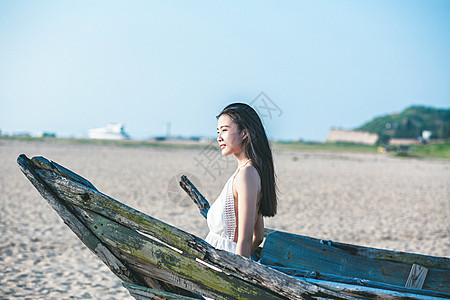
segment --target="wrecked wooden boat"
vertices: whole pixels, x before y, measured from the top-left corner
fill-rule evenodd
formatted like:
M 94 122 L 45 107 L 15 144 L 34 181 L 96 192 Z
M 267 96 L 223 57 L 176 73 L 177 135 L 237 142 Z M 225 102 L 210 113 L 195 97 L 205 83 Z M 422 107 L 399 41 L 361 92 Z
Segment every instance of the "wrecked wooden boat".
M 328 241 L 266 229 L 265 245 L 258 250 L 253 260 L 213 248 L 202 239 L 127 206 L 98 191 L 89 181 L 58 164 L 41 157 L 28 158 L 23 154 L 17 157 L 21 170 L 52 207 L 88 248 L 98 256 L 123 283 L 133 297 L 137 299 L 202 299 L 206 297 L 217 299 L 375 299 L 383 298 L 396 299 L 450 299 L 450 259 L 446 258 L 375 249 Z M 182 177 L 180 184 L 198 206 L 205 217 L 210 205 L 186 177 Z

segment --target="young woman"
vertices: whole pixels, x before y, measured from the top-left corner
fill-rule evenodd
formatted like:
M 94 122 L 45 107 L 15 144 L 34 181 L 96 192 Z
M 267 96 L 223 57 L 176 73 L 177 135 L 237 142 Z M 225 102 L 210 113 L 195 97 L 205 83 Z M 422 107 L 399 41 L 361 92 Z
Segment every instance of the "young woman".
M 210 231 L 205 240 L 216 248 L 221 249 L 247 257 L 260 245 L 264 236 L 264 229 L 263 216 L 271 217 L 276 214 L 277 204 L 276 186 L 272 154 L 266 134 L 261 121 L 255 110 L 248 105 L 240 103 L 227 105 L 218 116 L 217 132 L 218 136 L 217 140 L 223 156 L 234 155 L 237 161 L 238 168 L 225 185 L 220 195 L 211 207 L 207 216 L 207 220 Z

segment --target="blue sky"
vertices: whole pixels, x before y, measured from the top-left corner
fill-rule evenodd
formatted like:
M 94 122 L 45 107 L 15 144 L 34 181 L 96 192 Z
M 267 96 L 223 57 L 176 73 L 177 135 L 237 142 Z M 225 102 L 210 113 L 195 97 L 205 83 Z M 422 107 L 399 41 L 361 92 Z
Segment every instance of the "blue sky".
M 330 127 L 352 129 L 377 116 L 400 111 L 413 104 L 450 108 L 450 1 L 437 0 L 341 1 L 135 1 L 0 1 L 0 128 L 1 132 L 42 131 L 56 132 L 60 136 L 84 136 L 89 128 L 104 126 L 111 122 L 122 122 L 130 136 L 141 139 L 165 134 L 169 121 L 172 135 L 197 136 L 215 136 L 216 115 L 227 104 L 238 101 L 262 105 L 261 98 L 254 99 L 262 92 L 269 98 L 265 101 L 278 109 L 273 117 L 263 117 L 269 136 L 274 139 L 324 140 Z

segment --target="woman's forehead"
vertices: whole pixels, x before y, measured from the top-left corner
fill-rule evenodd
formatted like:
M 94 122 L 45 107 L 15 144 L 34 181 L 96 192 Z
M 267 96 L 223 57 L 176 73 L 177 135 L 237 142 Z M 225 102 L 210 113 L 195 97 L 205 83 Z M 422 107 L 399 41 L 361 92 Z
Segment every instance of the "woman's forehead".
M 234 121 L 231 118 L 231 117 L 225 114 L 222 114 L 218 119 L 218 129 L 225 126 L 231 127 L 235 125 Z

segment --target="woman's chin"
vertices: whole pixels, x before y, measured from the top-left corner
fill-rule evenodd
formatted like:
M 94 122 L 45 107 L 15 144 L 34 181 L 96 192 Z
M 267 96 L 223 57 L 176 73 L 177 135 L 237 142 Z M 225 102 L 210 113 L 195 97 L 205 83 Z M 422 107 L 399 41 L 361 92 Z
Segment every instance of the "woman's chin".
M 229 156 L 231 153 L 226 150 L 227 149 L 222 149 L 221 152 L 222 156 Z

